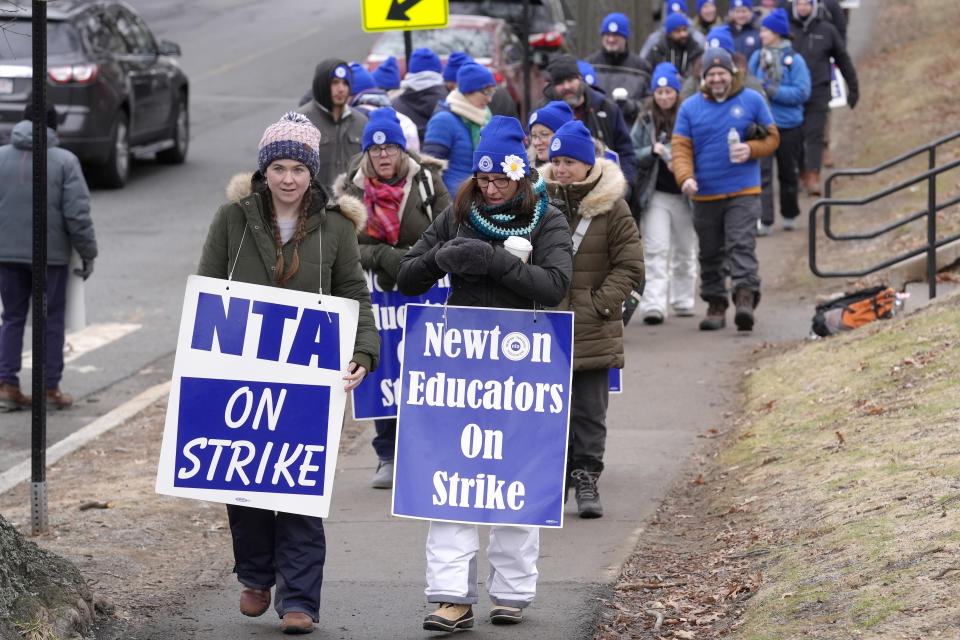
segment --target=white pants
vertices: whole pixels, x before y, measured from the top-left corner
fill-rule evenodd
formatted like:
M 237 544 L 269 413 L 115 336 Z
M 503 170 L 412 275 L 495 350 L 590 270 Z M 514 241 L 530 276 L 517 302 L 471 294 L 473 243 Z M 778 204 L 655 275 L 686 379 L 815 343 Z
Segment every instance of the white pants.
M 657 311 L 666 316 L 668 301 L 676 309 L 693 309 L 697 274 L 697 237 L 694 227 L 692 210 L 684 195 L 654 191 L 650 204 L 642 214 L 642 234 L 645 269 L 645 287 L 640 306 L 641 314 Z
M 479 537 L 477 525 L 436 521 L 431 521 L 426 544 L 427 567 L 426 574 L 427 587 L 425 591 L 429 602 L 447 602 L 461 604 L 473 604 L 478 602 L 477 555 L 479 548 Z M 535 596 L 538 573 L 536 563 L 539 553 L 539 527 L 504 526 L 491 525 L 487 553 L 491 571 L 485 585 L 491 600 L 496 605 L 524 608 L 530 604 Z

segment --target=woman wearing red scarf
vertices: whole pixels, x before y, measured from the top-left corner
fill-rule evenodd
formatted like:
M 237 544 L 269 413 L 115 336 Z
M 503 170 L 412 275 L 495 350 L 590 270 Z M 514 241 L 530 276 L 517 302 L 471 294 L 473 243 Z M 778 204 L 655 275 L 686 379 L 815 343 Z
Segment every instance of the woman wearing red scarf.
M 367 213 L 366 229 L 359 234 L 362 267 L 375 271 L 377 286 L 388 291 L 394 289 L 401 259 L 429 225 L 435 216 L 450 204 L 450 196 L 441 178 L 446 162 L 429 156 L 407 151 L 405 138 L 397 115 L 393 108 L 385 107 L 371 112 L 363 133 L 362 152 L 353 158 L 347 171 L 335 180 L 334 189 L 338 198 L 355 198 L 362 201 Z M 396 419 L 375 420 L 376 436 L 372 443 L 378 457 L 378 466 L 372 481 L 373 488 L 392 488 Z

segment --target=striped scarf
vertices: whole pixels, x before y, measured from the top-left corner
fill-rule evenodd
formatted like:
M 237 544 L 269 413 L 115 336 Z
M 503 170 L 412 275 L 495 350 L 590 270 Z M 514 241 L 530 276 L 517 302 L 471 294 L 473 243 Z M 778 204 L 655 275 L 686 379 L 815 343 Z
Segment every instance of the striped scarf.
M 368 213 L 367 225 L 365 231 L 372 238 L 386 242 L 392 246 L 396 246 L 399 238 L 401 220 L 399 208 L 404 196 L 404 186 L 406 178 L 402 179 L 395 185 L 389 185 L 376 178 L 364 177 L 364 195 L 363 199 Z
M 536 177 L 533 188 L 537 201 L 532 215 L 523 217 L 511 212 L 522 200 L 523 195 L 508 202 L 493 207 L 485 206 L 481 210 L 472 204 L 469 220 L 471 226 L 486 237 L 498 240 L 503 240 L 510 236 L 517 235 L 521 236 L 529 234 L 535 228 L 547 207 L 549 200 L 544 179 L 539 173 L 532 169 L 531 171 Z

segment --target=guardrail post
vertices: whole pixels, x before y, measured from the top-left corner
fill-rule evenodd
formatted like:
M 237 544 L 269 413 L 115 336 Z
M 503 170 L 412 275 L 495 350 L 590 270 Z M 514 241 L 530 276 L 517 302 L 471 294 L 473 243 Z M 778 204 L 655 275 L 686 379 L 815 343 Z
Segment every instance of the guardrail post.
M 927 273 L 929 298 L 933 300 L 936 296 L 936 251 L 937 247 L 936 236 L 936 215 L 937 211 L 936 184 L 936 175 L 931 175 L 928 179 L 928 208 L 927 231 Z M 936 157 L 935 146 L 929 150 L 929 169 L 933 170 L 936 166 Z

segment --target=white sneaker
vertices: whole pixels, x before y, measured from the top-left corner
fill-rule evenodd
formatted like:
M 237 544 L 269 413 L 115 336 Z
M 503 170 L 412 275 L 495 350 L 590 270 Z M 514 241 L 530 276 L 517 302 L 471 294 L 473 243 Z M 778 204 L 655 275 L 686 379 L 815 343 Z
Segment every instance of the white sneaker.
M 393 485 L 394 464 L 393 460 L 386 461 L 380 460 L 376 471 L 371 482 L 371 487 L 381 489 L 390 489 Z
M 758 223 L 756 235 L 759 237 L 766 237 L 771 235 L 773 230 L 772 225 L 768 225 L 758 221 Z
M 797 229 L 796 219 L 790 218 L 785 218 L 783 221 L 783 229 L 786 231 L 793 231 Z

